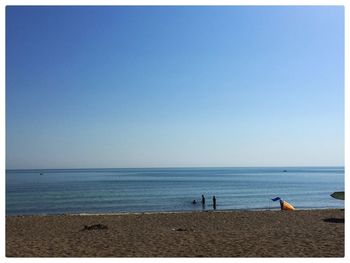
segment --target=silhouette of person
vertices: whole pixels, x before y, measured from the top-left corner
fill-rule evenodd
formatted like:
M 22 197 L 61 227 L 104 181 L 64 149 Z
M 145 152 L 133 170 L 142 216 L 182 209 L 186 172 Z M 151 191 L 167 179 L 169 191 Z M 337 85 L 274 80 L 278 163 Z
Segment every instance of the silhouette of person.
M 280 200 L 280 205 L 282 211 L 283 209 L 283 202 L 280 198 L 279 202 Z
M 196 200 L 194 200 L 193 199 L 192 204 L 196 204 Z
M 202 201 L 201 199 L 202 206 L 203 211 L 205 208 L 205 198 L 203 194 L 202 197 Z
M 213 196 L 213 209 L 216 210 L 216 198 L 217 197 Z

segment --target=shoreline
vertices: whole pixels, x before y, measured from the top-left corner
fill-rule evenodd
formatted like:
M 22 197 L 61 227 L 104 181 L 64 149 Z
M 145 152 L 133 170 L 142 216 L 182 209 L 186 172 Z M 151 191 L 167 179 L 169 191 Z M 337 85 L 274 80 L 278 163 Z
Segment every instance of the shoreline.
M 40 214 L 35 214 L 13 215 L 4 215 L 7 217 L 30 217 L 41 216 L 39 217 L 48 216 L 97 216 L 120 215 L 131 215 L 154 214 L 171 214 L 194 213 L 207 213 L 216 212 L 214 213 L 223 212 L 252 212 L 269 211 L 273 212 L 276 211 L 280 211 L 279 207 L 267 209 L 263 208 L 243 209 L 225 209 L 219 210 L 221 209 L 212 210 L 214 209 L 208 210 L 210 209 L 204 210 L 190 210 L 168 211 L 154 211 L 132 212 L 125 211 L 127 212 L 115 212 L 91 213 L 87 212 L 77 213 L 70 213 L 48 214 L 44 213 Z M 332 208 L 327 207 L 323 208 L 298 208 L 294 211 L 309 211 L 322 210 L 343 210 L 346 208 Z
M 204 212 L 200 211 L 191 212 L 139 213 L 127 214 L 123 213 L 115 214 L 75 214 L 39 216 L 6 216 L 6 257 L 13 257 L 344 257 L 344 219 L 345 213 L 343 209 L 315 209 L 311 210 L 282 211 L 278 210 L 250 211 L 230 211 L 220 210 Z M 100 229 L 86 229 L 100 224 Z

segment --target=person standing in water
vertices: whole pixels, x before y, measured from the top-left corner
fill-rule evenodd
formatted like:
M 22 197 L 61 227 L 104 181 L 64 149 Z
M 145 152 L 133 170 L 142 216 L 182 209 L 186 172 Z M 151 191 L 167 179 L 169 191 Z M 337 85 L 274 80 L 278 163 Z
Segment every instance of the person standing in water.
M 213 196 L 213 209 L 216 210 L 216 198 L 217 197 Z
M 205 209 L 205 198 L 203 194 L 202 196 L 202 202 L 201 200 L 202 205 L 202 209 Z

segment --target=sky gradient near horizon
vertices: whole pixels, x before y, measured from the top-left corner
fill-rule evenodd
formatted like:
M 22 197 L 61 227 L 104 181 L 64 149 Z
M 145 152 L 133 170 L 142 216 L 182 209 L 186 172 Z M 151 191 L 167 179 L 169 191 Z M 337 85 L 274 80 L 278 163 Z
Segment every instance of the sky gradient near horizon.
M 67 7 L 10 7 L 6 7 L 6 168 L 69 168 L 246 166 L 344 166 L 344 8 L 339 6 L 309 7 Z

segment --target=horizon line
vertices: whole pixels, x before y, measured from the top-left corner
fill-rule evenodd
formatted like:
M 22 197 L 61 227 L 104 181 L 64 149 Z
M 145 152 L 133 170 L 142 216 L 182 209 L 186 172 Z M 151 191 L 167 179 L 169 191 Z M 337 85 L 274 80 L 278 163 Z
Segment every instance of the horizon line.
M 327 168 L 331 168 L 336 167 L 345 168 L 345 165 L 325 165 L 321 166 L 317 165 L 302 165 L 300 166 L 294 165 L 292 166 L 180 166 L 176 167 L 168 166 L 160 167 L 162 166 L 154 167 L 102 167 L 76 168 L 9 168 L 5 168 L 6 171 L 11 170 L 91 170 L 96 169 L 94 170 L 101 169 L 183 169 L 214 168 L 305 168 L 312 167 Z

